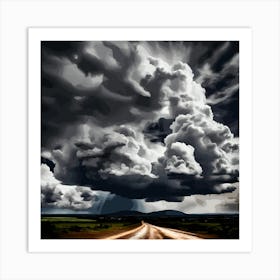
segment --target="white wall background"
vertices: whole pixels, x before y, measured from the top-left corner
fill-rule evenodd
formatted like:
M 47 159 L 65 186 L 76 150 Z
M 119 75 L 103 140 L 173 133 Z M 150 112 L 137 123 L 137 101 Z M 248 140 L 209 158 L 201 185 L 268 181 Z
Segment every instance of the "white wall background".
M 134 279 L 280 279 L 279 258 L 279 138 L 279 23 L 280 6 L 278 0 L 213 1 L 209 0 L 201 1 L 94 1 L 48 1 L 2 0 L 0 4 L 1 66 L 1 100 L 1 150 L 0 157 L 1 163 L 0 226 L 0 279 L 11 279 Z M 35 254 L 27 253 L 27 75 L 27 26 L 69 26 L 73 27 L 98 26 L 127 26 L 187 26 L 191 27 L 220 26 L 248 26 L 253 28 L 253 107 L 254 113 L 253 152 L 254 156 L 253 163 L 254 182 L 253 187 L 253 249 L 251 253 L 183 254 Z

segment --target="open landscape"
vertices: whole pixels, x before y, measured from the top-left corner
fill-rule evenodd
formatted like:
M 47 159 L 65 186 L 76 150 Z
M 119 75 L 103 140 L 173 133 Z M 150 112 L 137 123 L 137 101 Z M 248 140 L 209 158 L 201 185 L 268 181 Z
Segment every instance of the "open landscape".
M 143 213 L 135 211 L 125 211 L 107 215 L 43 215 L 41 219 L 41 238 L 44 239 L 239 239 L 239 214 L 187 214 L 177 211 L 168 210 L 149 213 Z
M 100 41 L 41 41 L 41 235 L 42 239 L 217 239 L 239 239 L 239 41 Z

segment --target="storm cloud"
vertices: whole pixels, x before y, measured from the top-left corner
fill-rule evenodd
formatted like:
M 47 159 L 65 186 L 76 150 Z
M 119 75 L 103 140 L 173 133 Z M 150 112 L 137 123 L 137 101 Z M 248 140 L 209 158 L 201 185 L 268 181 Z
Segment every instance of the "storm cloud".
M 41 166 L 41 203 L 42 207 L 54 207 L 71 209 L 75 210 L 79 210 L 86 209 L 90 208 L 93 204 L 98 198 L 94 191 L 87 187 L 75 186 L 65 186 L 61 184 L 61 182 L 54 178 L 54 176 L 47 165 L 43 164 Z
M 72 209 L 84 209 L 92 207 L 97 198 L 96 191 L 104 191 L 128 199 L 142 199 L 148 202 L 164 201 L 173 202 L 183 201 L 186 196 L 231 193 L 238 187 L 239 174 L 238 101 L 238 69 L 239 65 L 238 42 L 107 42 L 42 42 L 42 171 L 42 205 L 46 205 Z

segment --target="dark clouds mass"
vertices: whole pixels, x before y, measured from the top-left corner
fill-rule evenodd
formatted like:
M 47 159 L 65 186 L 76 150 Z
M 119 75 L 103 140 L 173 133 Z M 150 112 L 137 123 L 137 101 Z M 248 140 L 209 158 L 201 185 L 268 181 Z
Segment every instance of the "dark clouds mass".
M 239 176 L 239 149 L 238 145 L 239 125 L 239 46 L 237 42 L 54 42 L 42 42 L 42 117 L 42 163 L 44 171 L 51 179 L 51 183 L 45 182 L 42 187 L 42 204 L 79 209 L 90 208 L 96 197 L 93 191 L 106 191 L 124 198 L 137 199 L 144 199 L 148 202 L 163 200 L 173 202 L 183 201 L 186 196 L 195 195 L 230 193 L 235 191 Z M 72 188 L 70 193 L 64 190 L 68 186 Z M 107 202 L 108 211 L 112 210 Z M 56 187 L 57 183 L 64 187 Z

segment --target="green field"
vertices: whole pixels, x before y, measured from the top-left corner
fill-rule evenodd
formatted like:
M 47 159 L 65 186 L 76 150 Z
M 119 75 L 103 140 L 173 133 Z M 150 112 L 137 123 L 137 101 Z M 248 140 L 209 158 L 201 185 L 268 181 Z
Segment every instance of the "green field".
M 230 215 L 212 216 L 195 216 L 195 215 L 187 218 L 171 217 L 114 217 L 102 216 L 90 217 L 60 216 L 45 216 L 41 218 L 41 239 L 100 239 L 129 230 L 141 225 L 141 221 L 143 220 L 148 223 L 162 227 L 180 230 L 193 233 L 203 238 L 212 239 L 239 239 L 239 216 Z
M 198 220 L 182 221 L 171 220 L 167 221 L 163 220 L 159 221 L 158 220 L 156 225 L 163 227 L 181 230 L 183 231 L 190 232 L 194 233 L 204 238 L 215 239 L 239 239 L 239 226 L 238 221 L 229 219 L 228 220 L 224 219 L 220 220 L 216 219 L 212 221 L 205 220 L 203 221 Z
M 85 238 L 100 238 L 108 236 L 112 234 L 120 233 L 120 232 L 131 229 L 141 224 L 137 222 L 120 222 L 116 221 L 110 222 L 106 221 L 102 221 L 94 219 L 88 219 L 72 217 L 43 217 L 41 220 L 41 239 L 64 239 L 73 238 L 73 239 L 80 238 L 78 239 Z

